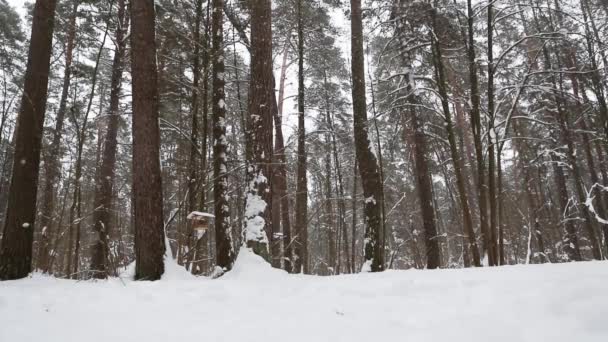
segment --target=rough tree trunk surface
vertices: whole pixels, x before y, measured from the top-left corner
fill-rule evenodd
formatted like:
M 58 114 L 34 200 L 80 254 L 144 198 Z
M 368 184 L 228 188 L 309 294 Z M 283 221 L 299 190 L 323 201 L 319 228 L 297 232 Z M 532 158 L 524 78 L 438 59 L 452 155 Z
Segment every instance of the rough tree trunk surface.
M 364 212 L 365 216 L 365 238 L 364 255 L 365 261 L 364 266 L 365 270 L 375 272 L 384 270 L 384 252 L 382 248 L 383 230 L 383 221 L 380 201 L 383 196 L 383 185 L 380 179 L 378 162 L 372 150 L 368 134 L 368 128 L 364 64 L 361 0 L 351 0 L 352 64 L 352 77 L 353 87 L 352 92 L 355 142 L 356 156 L 359 168 L 365 200 Z
M 132 30 L 131 34 L 133 91 L 133 200 L 135 235 L 135 247 L 136 261 L 135 280 L 158 280 L 164 272 L 164 265 L 163 260 L 165 252 L 162 186 L 160 165 L 159 100 L 158 96 L 155 33 L 155 16 L 153 0 L 132 0 L 131 5 L 131 14 Z
M 33 237 L 34 226 L 36 214 L 36 200 L 39 170 L 41 144 L 48 89 L 48 82 L 54 23 L 56 0 L 37 0 L 34 8 L 31 38 L 21 106 L 18 117 L 13 168 L 7 209 L 2 242 L 0 249 L 0 280 L 17 279 L 26 277 L 31 270 Z
M 271 210 L 272 196 L 270 180 L 272 173 L 272 154 L 273 150 L 272 115 L 274 97 L 273 80 L 272 48 L 271 4 L 270 0 L 255 0 L 250 3 L 251 17 L 251 78 L 249 96 L 249 129 L 251 148 L 250 162 L 248 166 L 248 192 L 246 201 L 245 220 L 245 244 L 257 254 L 269 260 L 268 240 L 267 231 L 271 229 Z
M 72 13 L 69 20 L 65 55 L 66 60 L 64 74 L 61 96 L 55 122 L 55 127 L 51 144 L 45 159 L 45 166 L 46 175 L 42 198 L 42 213 L 40 217 L 41 231 L 41 238 L 37 261 L 37 268 L 45 273 L 50 272 L 49 261 L 49 249 L 54 233 L 54 220 L 55 198 L 57 194 L 57 186 L 60 176 L 61 169 L 60 164 L 60 148 L 69 91 L 71 80 L 73 54 L 75 42 L 76 30 L 76 20 L 79 1 L 74 0 Z
M 232 237 L 230 219 L 230 213 L 228 189 L 227 156 L 228 148 L 226 134 L 225 82 L 224 78 L 225 70 L 223 48 L 223 0 L 213 0 L 212 26 L 213 66 L 213 110 L 214 157 L 213 161 L 214 173 L 214 203 L 217 265 L 224 270 L 231 270 L 235 255 L 232 243 Z

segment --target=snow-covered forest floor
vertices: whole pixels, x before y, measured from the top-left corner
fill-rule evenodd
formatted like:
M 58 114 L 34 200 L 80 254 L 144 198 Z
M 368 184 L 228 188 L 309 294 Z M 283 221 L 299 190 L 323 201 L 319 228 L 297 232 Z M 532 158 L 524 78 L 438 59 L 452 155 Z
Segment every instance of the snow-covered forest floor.
M 517 342 L 530 341 L 608 341 L 608 262 L 595 262 L 457 270 L 419 271 L 391 271 L 380 274 L 364 274 L 327 277 L 289 275 L 279 270 L 273 269 L 255 256 L 243 251 L 232 272 L 217 280 L 193 277 L 176 267 L 169 266 L 165 277 L 160 282 L 133 282 L 126 277 L 98 282 L 60 280 L 38 274 L 24 280 L 0 282 L 0 341 L 14 342 L 31 341 L 91 342 L 126 341 L 213 341 L 308 341 L 467 341 Z

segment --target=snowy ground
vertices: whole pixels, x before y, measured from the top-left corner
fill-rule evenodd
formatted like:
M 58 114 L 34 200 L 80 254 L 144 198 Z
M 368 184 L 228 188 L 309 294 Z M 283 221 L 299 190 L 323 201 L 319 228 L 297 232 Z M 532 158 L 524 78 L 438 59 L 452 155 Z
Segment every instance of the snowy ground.
M 559 341 L 608 341 L 608 263 L 596 262 L 556 265 L 504 267 L 492 269 L 424 271 L 394 271 L 381 274 L 329 277 L 291 276 L 270 268 L 248 253 L 242 253 L 233 272 L 218 280 L 196 279 L 174 267 L 170 268 L 166 277 L 155 283 L 113 279 L 105 282 L 74 282 L 35 275 L 27 280 L 0 282 L 0 341 L 15 342 L 30 341 L 85 342 L 170 341 L 259 341 L 270 342 L 367 341 L 482 341 L 486 342 Z

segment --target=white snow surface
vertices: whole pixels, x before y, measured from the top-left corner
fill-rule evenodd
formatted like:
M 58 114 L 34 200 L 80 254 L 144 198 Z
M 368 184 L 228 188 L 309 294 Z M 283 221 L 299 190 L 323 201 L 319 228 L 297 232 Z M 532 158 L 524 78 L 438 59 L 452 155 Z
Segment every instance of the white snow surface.
M 316 341 L 464 341 L 469 342 L 608 341 L 608 262 L 596 262 L 457 270 L 417 271 L 390 271 L 379 274 L 370 273 L 329 277 L 290 275 L 274 269 L 247 250 L 242 249 L 234 269 L 219 279 L 195 278 L 174 264 L 168 264 L 166 276 L 159 282 L 134 282 L 125 273 L 124 278 L 98 282 L 62 280 L 36 274 L 24 280 L 0 282 L 0 341 L 114 342 L 139 341 L 153 342 L 180 341 L 265 341 Z

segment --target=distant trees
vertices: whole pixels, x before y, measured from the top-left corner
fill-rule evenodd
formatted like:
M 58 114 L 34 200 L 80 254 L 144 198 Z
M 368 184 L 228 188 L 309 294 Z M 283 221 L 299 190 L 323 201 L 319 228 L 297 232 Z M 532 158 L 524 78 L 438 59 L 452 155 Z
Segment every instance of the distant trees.
M 101 163 L 98 167 L 95 189 L 94 200 L 93 224 L 97 237 L 93 246 L 90 269 L 92 273 L 92 277 L 102 279 L 107 277 L 110 253 L 109 236 L 112 229 L 112 207 L 114 196 L 115 176 L 118 130 L 120 121 L 119 112 L 119 106 L 126 48 L 126 41 L 125 37 L 129 24 L 129 17 L 124 0 L 118 0 L 117 23 L 115 30 L 115 51 L 112 66 L 112 73 L 110 87 L 110 95 L 108 113 L 107 126 L 101 159 Z
M 38 0 L 35 4 L 33 16 L 32 28 L 27 67 L 23 89 L 23 94 L 15 134 L 15 150 L 6 216 L 4 223 L 2 243 L 0 247 L 0 280 L 17 279 L 26 277 L 32 268 L 32 253 L 33 239 L 36 215 L 36 200 L 39 170 L 43 126 L 47 101 L 48 83 L 56 2 L 55 0 L 42 1 Z

